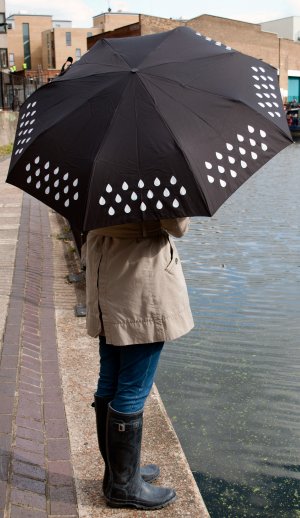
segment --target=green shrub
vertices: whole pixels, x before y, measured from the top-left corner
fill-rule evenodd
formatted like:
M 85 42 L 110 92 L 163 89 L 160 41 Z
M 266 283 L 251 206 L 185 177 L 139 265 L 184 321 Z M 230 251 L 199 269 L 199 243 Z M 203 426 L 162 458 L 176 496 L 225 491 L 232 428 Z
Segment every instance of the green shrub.
M 0 147 L 0 157 L 7 156 L 5 155 L 10 155 L 12 153 L 13 145 L 12 143 L 7 145 L 1 146 Z

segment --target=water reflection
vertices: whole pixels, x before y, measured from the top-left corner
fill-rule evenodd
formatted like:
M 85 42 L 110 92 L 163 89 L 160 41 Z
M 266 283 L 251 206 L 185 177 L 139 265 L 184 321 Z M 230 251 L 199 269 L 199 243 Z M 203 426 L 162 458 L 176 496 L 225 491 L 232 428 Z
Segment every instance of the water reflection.
M 300 213 L 299 209 L 300 189 L 300 145 L 294 144 L 277 156 L 251 179 L 210 219 L 193 218 L 191 232 L 177 243 L 188 284 L 196 328 L 188 335 L 164 348 L 157 377 L 157 384 L 212 517 L 300 517 L 300 374 L 300 295 Z

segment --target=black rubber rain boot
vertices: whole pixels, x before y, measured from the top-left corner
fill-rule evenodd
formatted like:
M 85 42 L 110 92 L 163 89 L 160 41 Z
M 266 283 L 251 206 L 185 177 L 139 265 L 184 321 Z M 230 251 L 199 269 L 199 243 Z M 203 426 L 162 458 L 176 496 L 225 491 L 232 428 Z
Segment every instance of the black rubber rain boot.
M 163 508 L 175 500 L 176 494 L 174 490 L 169 488 L 153 486 L 142 479 L 140 472 L 140 456 L 142 436 L 143 416 L 143 411 L 131 414 L 116 412 L 109 404 L 107 418 L 107 452 L 108 480 L 106 488 L 105 495 L 108 505 L 119 508 L 124 507 L 131 507 L 139 509 L 151 510 Z
M 107 468 L 106 441 L 106 425 L 108 406 L 109 402 L 113 399 L 110 397 L 100 397 L 95 395 L 93 405 L 95 409 L 96 415 L 96 421 L 97 433 L 99 448 L 101 454 L 105 464 L 105 468 L 103 482 L 103 488 L 104 494 L 106 489 L 108 473 Z M 160 473 L 159 467 L 154 464 L 149 464 L 145 466 L 140 468 L 142 478 L 147 482 L 151 482 L 155 480 L 159 477 Z

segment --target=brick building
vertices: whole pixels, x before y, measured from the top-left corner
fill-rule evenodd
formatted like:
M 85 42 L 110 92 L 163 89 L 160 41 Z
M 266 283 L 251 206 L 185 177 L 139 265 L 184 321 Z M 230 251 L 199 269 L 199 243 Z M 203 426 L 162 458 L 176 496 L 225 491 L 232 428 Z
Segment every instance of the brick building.
M 9 66 L 15 65 L 18 70 L 22 70 L 24 62 L 28 71 L 45 71 L 52 70 L 55 72 L 60 69 L 62 65 L 66 60 L 68 56 L 72 56 L 74 60 L 78 59 L 87 51 L 87 37 L 100 32 L 100 28 L 72 28 L 72 22 L 67 20 L 53 20 L 51 15 L 34 15 L 14 14 L 7 18 L 10 28 L 7 33 L 7 41 L 9 60 Z
M 150 34 L 170 30 L 180 25 L 184 25 L 192 28 L 239 51 L 267 62 L 277 68 L 279 75 L 279 80 L 282 96 L 285 101 L 292 97 L 296 97 L 300 102 L 300 82 L 297 96 L 295 90 L 290 91 L 290 86 L 293 78 L 300 77 L 300 42 L 285 38 L 280 38 L 277 34 L 263 31 L 260 24 L 255 24 L 208 15 L 202 15 L 186 21 L 167 19 L 145 15 L 139 15 L 138 21 L 132 24 L 124 26 L 108 32 L 99 34 L 88 38 L 88 49 L 99 39 L 105 37 L 120 37 L 142 35 Z
M 124 26 L 136 23 L 139 21 L 139 14 L 122 12 L 106 12 L 93 17 L 93 26 L 101 29 L 101 32 L 106 32 L 111 31 Z

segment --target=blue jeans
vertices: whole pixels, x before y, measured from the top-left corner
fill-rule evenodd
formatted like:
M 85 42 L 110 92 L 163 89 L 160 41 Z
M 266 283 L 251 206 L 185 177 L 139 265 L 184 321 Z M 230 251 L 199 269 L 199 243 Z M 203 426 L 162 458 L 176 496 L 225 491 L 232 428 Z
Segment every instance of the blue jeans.
M 111 397 L 111 405 L 114 410 L 125 413 L 132 413 L 137 412 L 143 409 L 145 401 L 151 390 L 160 355 L 164 342 L 123 346 L 115 346 L 106 343 L 105 337 L 100 337 L 100 344 L 99 348 L 100 358 L 100 370 L 97 390 L 95 395 L 101 397 Z

